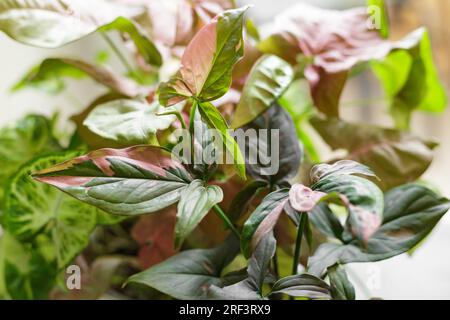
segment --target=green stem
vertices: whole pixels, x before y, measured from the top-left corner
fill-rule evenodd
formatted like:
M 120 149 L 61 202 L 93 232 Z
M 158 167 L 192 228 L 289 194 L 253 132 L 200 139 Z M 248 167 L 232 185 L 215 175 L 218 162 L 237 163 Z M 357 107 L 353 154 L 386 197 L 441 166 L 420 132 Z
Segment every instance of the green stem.
M 240 239 L 240 233 L 229 219 L 228 217 L 223 211 L 219 205 L 214 205 L 213 209 L 214 209 L 217 214 L 229 229 Z
M 305 228 L 307 220 L 307 213 L 300 213 L 300 222 L 298 228 L 296 243 L 293 261 L 292 270 L 292 275 L 296 275 L 297 273 L 298 265 L 300 257 L 301 249 L 301 245 L 303 236 L 303 232 Z
M 113 51 L 124 66 L 130 75 L 134 75 L 137 79 L 141 80 L 138 74 L 136 73 L 131 65 L 122 53 L 118 48 L 114 42 L 108 35 L 106 32 L 100 32 L 100 34 L 107 43 L 109 46 Z

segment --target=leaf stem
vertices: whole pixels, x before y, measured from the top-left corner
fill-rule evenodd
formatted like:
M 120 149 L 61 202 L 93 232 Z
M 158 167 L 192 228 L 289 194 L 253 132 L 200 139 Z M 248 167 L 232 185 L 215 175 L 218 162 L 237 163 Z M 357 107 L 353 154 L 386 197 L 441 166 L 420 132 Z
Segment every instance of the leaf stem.
M 217 214 L 229 229 L 240 239 L 240 233 L 229 219 L 222 209 L 219 205 L 214 205 L 213 209 L 214 209 Z
M 134 76 L 138 79 L 141 80 L 139 76 L 135 71 L 131 65 L 122 53 L 118 48 L 114 42 L 108 35 L 106 32 L 100 32 L 100 33 L 103 38 L 107 43 L 124 66 L 128 72 L 129 74 Z
M 292 267 L 292 275 L 296 275 L 297 273 L 298 265 L 300 257 L 301 250 L 301 246 L 303 234 L 303 232 L 306 226 L 307 218 L 307 213 L 303 213 L 300 213 L 300 222 L 298 226 L 298 227 L 295 250 L 294 255 Z

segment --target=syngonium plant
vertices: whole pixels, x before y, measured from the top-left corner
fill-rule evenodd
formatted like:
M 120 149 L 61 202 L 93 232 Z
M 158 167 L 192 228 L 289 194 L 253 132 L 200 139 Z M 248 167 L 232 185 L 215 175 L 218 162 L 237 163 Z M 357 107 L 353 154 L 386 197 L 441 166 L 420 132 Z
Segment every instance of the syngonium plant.
M 161 0 L 109 2 L 105 1 L 57 0 L 37 1 L 20 0 L 0 2 L 0 30 L 16 41 L 37 47 L 56 48 L 98 32 L 127 67 L 125 76 L 110 69 L 102 53 L 94 64 L 67 57 L 45 59 L 12 88 L 15 92 L 32 86 L 52 94 L 64 94 L 65 78 L 80 79 L 88 77 L 107 88 L 107 93 L 94 101 L 85 111 L 71 118 L 78 125 L 68 144 L 63 142 L 53 120 L 34 114 L 0 130 L 0 206 L 3 235 L 0 241 L 0 297 L 12 299 L 61 298 L 97 298 L 113 291 L 132 298 L 225 299 L 355 299 L 355 290 L 345 273 L 345 263 L 381 261 L 414 249 L 429 234 L 449 208 L 450 202 L 418 181 L 431 163 L 436 143 L 415 136 L 407 130 L 414 110 L 441 112 L 446 106 L 446 96 L 433 64 L 430 43 L 426 29 L 419 29 L 399 41 L 388 40 L 387 14 L 382 1 L 369 1 L 370 7 L 339 11 L 325 10 L 299 4 L 277 17 L 274 32 L 262 40 L 256 26 L 245 18 L 247 7 L 237 8 L 233 0 L 180 0 L 170 3 Z M 395 122 L 394 129 L 348 122 L 340 117 L 340 96 L 347 81 L 361 70 L 372 70 L 380 80 L 390 101 L 388 109 Z M 315 130 L 332 149 L 346 149 L 347 155 L 323 164 L 310 130 Z M 63 287 L 68 265 L 82 266 L 82 290 L 71 292 Z M 190 161 L 197 155 L 202 155 L 209 146 L 224 150 L 219 159 L 232 155 L 227 163 Z M 259 145 L 260 139 L 276 130 L 279 148 L 276 155 Z M 132 64 L 108 34 L 116 30 L 136 59 Z M 175 132 L 182 127 L 187 133 L 188 150 L 174 157 L 179 137 Z M 256 130 L 258 135 L 239 144 L 230 129 Z M 277 156 L 279 170 L 269 172 L 263 159 Z M 178 70 L 165 80 L 166 67 L 178 61 Z M 370 28 L 371 11 L 379 14 L 378 28 Z M 258 161 L 252 163 L 249 154 L 257 155 Z

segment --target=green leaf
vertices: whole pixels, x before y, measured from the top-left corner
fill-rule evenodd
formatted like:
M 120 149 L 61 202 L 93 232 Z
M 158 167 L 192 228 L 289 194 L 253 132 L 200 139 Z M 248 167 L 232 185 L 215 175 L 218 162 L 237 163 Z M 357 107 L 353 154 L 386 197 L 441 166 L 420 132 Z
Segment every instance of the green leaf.
M 0 208 L 4 191 L 3 187 L 8 178 L 19 169 L 19 167 L 36 156 L 61 149 L 57 141 L 53 138 L 51 125 L 48 119 L 42 116 L 33 115 L 29 115 L 13 124 L 0 129 Z
M 284 206 L 288 200 L 289 194 L 289 189 L 282 189 L 271 193 L 265 197 L 261 203 L 250 216 L 244 224 L 241 236 L 241 245 L 242 251 L 248 258 L 251 252 L 268 233 L 272 231 L 279 217 L 283 210 Z
M 165 109 L 156 102 L 150 104 L 141 101 L 121 99 L 109 102 L 100 105 L 94 108 L 85 120 L 84 125 L 88 127 L 90 131 L 104 138 L 112 140 L 122 144 L 144 144 L 149 143 L 158 130 L 163 130 L 169 128 L 176 119 L 175 115 L 167 115 L 161 116 L 157 114 Z
M 95 32 L 99 27 L 110 23 L 120 16 L 132 17 L 142 13 L 142 9 L 134 6 L 127 6 L 102 0 L 91 0 L 88 5 L 85 0 L 48 0 L 44 1 L 24 0 L 15 0 L 13 1 L 1 1 L 0 6 L 0 31 L 4 32 L 10 37 L 15 40 L 29 45 L 46 48 L 54 48 L 62 46 L 86 36 L 91 33 Z
M 290 65 L 282 59 L 272 55 L 265 55 L 258 60 L 253 67 L 250 73 L 242 94 L 240 101 L 233 116 L 232 127 L 237 128 L 241 127 L 252 121 L 272 106 L 282 95 L 290 85 L 294 77 L 294 73 Z
M 373 17 L 372 18 L 373 22 L 379 23 L 380 30 L 379 28 L 380 35 L 384 38 L 388 38 L 389 36 L 390 30 L 389 17 L 387 8 L 384 0 L 367 0 L 369 16 Z M 378 13 L 381 16 L 377 16 Z
M 244 53 L 244 48 L 242 32 L 243 28 L 244 15 L 248 7 L 244 7 L 238 9 L 228 10 L 220 14 L 202 28 L 191 41 L 187 47 L 181 60 L 181 68 L 178 74 L 168 82 L 161 85 L 159 89 L 159 96 L 162 105 L 172 105 L 187 97 L 196 97 L 203 101 L 211 101 L 219 98 L 225 94 L 231 85 L 233 67 L 242 57 Z
M 271 108 L 243 128 L 246 137 L 245 141 L 239 141 L 239 145 L 245 145 L 246 168 L 249 175 L 257 179 L 265 180 L 271 183 L 280 185 L 295 177 L 299 169 L 303 155 L 303 149 L 295 134 L 295 126 L 289 114 L 275 102 Z
M 51 166 L 75 156 L 78 152 L 68 152 L 64 154 L 45 156 L 37 159 L 24 166 L 8 183 L 5 194 L 5 208 L 3 218 L 5 229 L 20 240 L 29 240 L 48 230 L 55 245 L 55 253 L 59 269 L 66 266 L 88 243 L 90 233 L 96 225 L 97 217 L 97 209 L 80 202 L 52 187 L 35 181 L 30 177 L 31 173 Z
M 331 294 L 334 300 L 355 300 L 355 290 L 348 278 L 345 269 L 341 266 L 335 265 L 328 268 L 328 274 L 330 281 L 331 290 Z
M 129 19 L 123 17 L 119 17 L 111 23 L 101 28 L 101 31 L 106 31 L 115 30 L 119 31 L 123 33 L 127 33 L 135 45 L 140 54 L 142 55 L 146 62 L 150 64 L 158 67 L 162 65 L 162 58 L 160 53 L 155 45 L 148 37 L 142 29 L 133 21 Z
M 35 244 L 23 243 L 7 232 L 4 232 L 0 239 L 0 295 L 5 299 L 29 300 L 36 299 L 48 299 L 48 295 L 55 284 L 58 273 L 53 257 L 48 257 L 45 253 L 46 246 L 51 245 L 50 239 L 45 237 L 44 241 L 37 241 Z
M 286 294 L 292 297 L 300 298 L 315 299 L 331 299 L 330 288 L 327 283 L 320 279 L 312 275 L 306 274 L 302 274 L 300 275 L 295 275 L 286 277 L 279 280 L 275 283 L 269 295 Z
M 321 245 L 310 259 L 308 267 L 309 272 L 315 275 L 320 275 L 329 267 L 337 263 L 344 264 L 358 262 L 373 262 L 387 259 L 406 252 L 415 246 L 429 234 L 443 216 L 450 208 L 450 200 L 440 197 L 432 191 L 420 185 L 410 184 L 393 189 L 385 195 L 385 201 L 384 220 L 382 225 L 376 233 L 369 239 L 365 248 L 359 247 L 357 242 L 353 241 L 347 244 L 328 243 Z
M 381 82 L 385 90 L 387 95 L 391 100 L 390 111 L 399 129 L 408 129 L 412 114 L 416 110 L 437 113 L 443 112 L 447 105 L 447 97 L 445 89 L 439 78 L 439 75 L 433 61 L 433 58 L 429 36 L 427 30 L 423 29 L 419 29 L 412 34 L 419 40 L 417 44 L 408 50 L 394 51 L 382 61 L 372 63 L 373 70 Z
M 200 102 L 198 106 L 200 113 L 204 121 L 208 123 L 209 127 L 218 130 L 222 137 L 223 143 L 227 151 L 233 158 L 234 163 L 236 170 L 238 174 L 242 179 L 246 179 L 245 168 L 245 161 L 240 150 L 239 146 L 235 140 L 230 134 L 228 125 L 227 123 L 219 111 L 211 103 L 207 102 Z
M 223 280 L 220 277 L 222 271 L 235 257 L 239 251 L 238 241 L 234 236 L 230 236 L 226 242 L 222 245 L 212 249 L 199 249 L 184 251 L 175 256 L 170 258 L 165 261 L 129 278 L 127 283 L 139 283 L 151 287 L 177 299 L 186 300 L 194 300 L 205 299 L 207 291 L 211 285 L 221 286 Z
M 325 235 L 332 238 L 338 239 L 342 241 L 343 239 L 343 235 L 344 229 L 341 223 L 334 213 L 330 210 L 329 206 L 324 203 L 319 203 L 313 210 L 309 216 L 310 221 L 312 222 L 315 228 Z
M 181 164 L 171 159 L 170 154 L 162 148 L 150 146 L 137 146 L 125 149 L 103 149 L 92 152 L 86 155 L 34 173 L 34 178 L 40 181 L 54 186 L 69 194 L 77 199 L 95 206 L 105 211 L 113 214 L 129 216 L 156 212 L 177 202 L 182 192 L 187 186 L 191 178 L 189 174 Z
M 203 181 L 199 180 L 194 180 L 189 185 L 181 194 L 180 201 L 178 205 L 177 220 L 175 231 L 175 247 L 179 248 L 185 239 L 197 226 L 215 204 L 220 203 L 223 199 L 223 193 L 221 188 L 217 186 L 206 186 L 205 188 Z
M 57 94 L 61 92 L 65 89 L 65 83 L 63 78 L 81 79 L 87 75 L 97 82 L 107 87 L 115 92 L 129 97 L 133 97 L 141 93 L 143 90 L 132 81 L 117 74 L 106 68 L 90 64 L 83 61 L 65 58 L 48 58 L 42 62 L 39 66 L 32 68 L 30 72 L 11 89 L 17 91 L 29 87 L 37 88 L 51 94 Z
M 248 277 L 241 281 L 235 284 L 221 288 L 219 288 L 215 285 L 211 286 L 208 293 L 208 298 L 212 299 L 229 300 L 261 300 L 263 297 L 262 289 L 269 271 L 270 262 L 275 253 L 276 247 L 276 241 L 272 232 L 264 236 L 257 246 L 249 262 L 247 269 L 247 273 Z
M 325 141 L 333 150 L 342 149 L 346 149 L 349 153 L 345 158 L 356 161 L 370 167 L 380 179 L 377 183 L 383 190 L 388 190 L 394 187 L 407 183 L 416 181 L 429 167 L 433 158 L 433 150 L 437 145 L 431 142 L 425 141 L 410 134 L 391 129 L 387 129 L 367 124 L 359 124 L 351 123 L 335 119 L 324 120 L 324 119 L 315 118 L 310 121 L 314 127 L 319 133 Z

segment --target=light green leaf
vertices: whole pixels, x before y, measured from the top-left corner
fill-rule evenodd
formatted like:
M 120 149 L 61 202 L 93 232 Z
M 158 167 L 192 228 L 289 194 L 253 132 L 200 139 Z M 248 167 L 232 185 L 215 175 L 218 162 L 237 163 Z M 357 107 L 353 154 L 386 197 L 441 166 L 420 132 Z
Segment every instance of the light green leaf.
M 172 115 L 167 115 L 161 116 L 157 114 L 165 109 L 156 102 L 149 104 L 142 101 L 121 99 L 105 103 L 95 107 L 85 120 L 84 125 L 88 127 L 90 131 L 104 138 L 112 140 L 122 144 L 144 144 L 149 143 L 158 130 L 163 130 L 169 128 L 172 123 L 176 120 L 176 116 Z
M 5 207 L 3 219 L 6 230 L 21 240 L 29 240 L 48 230 L 54 243 L 55 254 L 59 268 L 66 266 L 88 243 L 90 233 L 96 225 L 97 217 L 97 209 L 80 202 L 52 187 L 35 181 L 30 177 L 31 173 L 48 167 L 75 156 L 76 152 L 69 152 L 64 154 L 46 156 L 34 160 L 20 170 L 8 183 L 5 194 Z
M 234 113 L 232 124 L 232 128 L 238 128 L 251 122 L 269 108 L 281 97 L 293 80 L 294 73 L 290 65 L 282 59 L 272 55 L 265 55 L 256 62 L 250 73 L 242 94 L 240 101 Z
M 160 53 L 154 43 L 149 39 L 144 30 L 139 27 L 136 23 L 129 19 L 123 17 L 119 17 L 111 23 L 101 28 L 101 31 L 105 31 L 116 30 L 128 34 L 139 52 L 143 57 L 147 63 L 151 65 L 158 66 L 162 66 L 162 58 Z
M 221 134 L 223 143 L 227 151 L 233 158 L 234 164 L 236 168 L 237 173 L 241 178 L 246 179 L 245 168 L 245 161 L 243 157 L 239 146 L 235 140 L 230 134 L 228 124 L 220 113 L 215 106 L 208 102 L 202 102 L 198 104 L 199 110 L 203 120 L 207 122 L 210 128 L 218 130 Z
M 87 2 L 83 0 L 51 0 L 39 1 L 31 0 L 0 1 L 0 31 L 4 32 L 13 39 L 22 43 L 34 46 L 46 48 L 56 48 L 77 40 L 94 32 L 101 26 L 108 24 L 120 16 L 132 17 L 142 13 L 142 9 L 137 7 L 122 5 L 103 0 L 91 0 Z
M 194 180 L 189 185 L 181 194 L 178 206 L 177 219 L 175 230 L 175 247 L 179 247 L 185 239 L 196 227 L 215 204 L 220 203 L 223 199 L 223 193 L 221 188 L 217 186 L 206 186 L 205 188 L 203 181 L 199 180 Z
M 156 289 L 177 299 L 186 300 L 194 300 L 205 299 L 207 291 L 211 285 L 221 286 L 223 281 L 220 277 L 222 271 L 236 256 L 239 251 L 239 247 L 237 239 L 232 235 L 224 244 L 212 249 L 199 249 L 184 251 L 175 256 L 170 258 L 165 261 L 129 278 L 127 283 L 139 283 Z
M 380 62 L 373 62 L 372 66 L 375 73 L 385 89 L 386 93 L 391 100 L 390 111 L 399 129 L 408 129 L 412 114 L 416 110 L 438 113 L 444 111 L 447 105 L 447 97 L 445 89 L 439 78 L 437 70 L 434 64 L 430 41 L 427 30 L 423 29 L 419 29 L 411 36 L 421 40 L 409 50 L 394 51 L 384 60 Z
M 52 130 L 50 122 L 44 116 L 30 115 L 0 130 L 0 208 L 3 196 L 4 186 L 8 177 L 18 170 L 22 165 L 36 156 L 50 152 L 59 150 L 60 147 L 52 135 Z
M 384 39 L 389 37 L 390 30 L 389 17 L 387 8 L 384 0 L 368 0 L 368 12 L 372 22 L 379 24 L 379 30 L 380 34 Z

